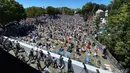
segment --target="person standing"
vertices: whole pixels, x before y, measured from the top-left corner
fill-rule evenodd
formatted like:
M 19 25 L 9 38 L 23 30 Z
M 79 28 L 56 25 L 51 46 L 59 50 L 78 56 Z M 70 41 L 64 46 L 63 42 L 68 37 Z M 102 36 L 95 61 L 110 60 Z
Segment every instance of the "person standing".
M 29 58 L 29 60 L 32 60 L 34 57 L 34 52 L 33 47 L 30 51 Z
M 35 60 L 36 60 L 40 57 L 39 56 L 38 50 L 34 51 L 36 52 L 35 56 Z
M 62 63 L 63 62 L 63 58 L 61 54 L 60 57 L 59 62 Z
M 57 60 L 54 56 L 53 59 L 53 68 L 57 68 Z
M 63 68 L 64 70 L 65 64 L 66 63 L 64 63 L 62 55 L 60 55 L 59 64 L 58 65 L 59 73 L 62 73 Z
M 91 42 L 89 42 L 87 46 L 89 54 L 90 52 L 91 54 Z
M 44 60 L 43 58 L 44 54 L 42 50 L 41 49 L 40 52 L 40 60 L 41 58 L 43 62 Z
M 94 57 L 98 57 L 98 50 L 100 49 L 97 48 L 97 44 L 94 49 Z
M 20 45 L 18 41 L 17 42 L 16 44 L 16 48 L 19 52 L 20 49 Z
M 72 62 L 70 58 L 68 60 L 68 73 L 74 73 L 72 66 Z
M 45 65 L 43 69 L 45 69 L 45 68 L 50 66 L 52 62 L 51 56 L 49 52 L 48 51 L 48 56 L 46 58 L 44 63 Z
M 100 73 L 98 69 L 96 69 L 96 73 Z
M 103 51 L 104 59 L 107 59 L 107 49 L 105 47 Z
M 42 69 L 40 62 L 40 59 L 35 60 L 37 61 L 37 65 L 39 71 L 40 70 Z
M 63 69 L 65 68 L 65 63 L 63 62 L 58 64 L 59 73 L 63 73 Z

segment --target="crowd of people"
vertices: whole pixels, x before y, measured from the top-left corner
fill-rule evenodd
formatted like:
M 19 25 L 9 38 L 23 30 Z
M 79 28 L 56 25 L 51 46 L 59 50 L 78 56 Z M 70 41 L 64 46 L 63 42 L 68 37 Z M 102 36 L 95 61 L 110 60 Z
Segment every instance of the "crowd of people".
M 50 50 L 48 51 L 54 52 L 60 55 L 63 55 L 67 57 L 71 57 L 70 56 L 70 54 L 72 54 L 72 51 L 73 52 L 77 53 L 75 55 L 71 55 L 71 56 L 73 56 L 77 55 L 77 58 L 81 56 L 82 53 L 87 53 L 88 55 L 92 52 L 91 49 L 93 47 L 91 47 L 93 43 L 91 39 L 89 39 L 89 35 L 90 33 L 89 28 L 87 23 L 85 23 L 83 18 L 78 15 L 71 16 L 67 15 L 59 15 L 57 19 L 50 18 L 48 15 L 48 17 L 42 16 L 38 18 L 40 22 L 41 21 L 44 23 L 40 23 L 36 26 L 37 28 L 37 30 L 33 31 L 31 31 L 29 35 L 25 37 L 22 38 L 22 42 L 24 39 L 24 42 L 31 43 L 34 45 L 36 45 L 43 49 Z M 94 45 L 95 47 L 95 51 L 93 52 L 96 57 L 98 54 L 98 49 L 96 45 Z M 59 45 L 60 45 L 60 48 L 57 49 L 56 46 Z M 90 34 L 94 34 L 97 32 L 95 31 L 93 31 L 93 33 Z M 56 41 L 60 41 L 60 44 L 59 42 L 57 43 Z
M 50 16 L 44 15 L 45 16 L 41 16 L 36 19 L 26 20 L 22 20 L 20 23 L 20 25 L 28 26 L 29 25 L 34 25 L 37 29 L 33 31 L 28 31 L 28 36 L 20 37 L 20 36 L 16 39 L 20 41 L 31 45 L 36 46 L 40 48 L 48 51 L 48 55 L 46 55 L 41 51 L 36 51 L 32 49 L 31 50 L 29 55 L 28 56 L 29 58 L 26 62 L 25 60 L 25 56 L 23 55 L 17 56 L 18 52 L 22 49 L 22 51 L 19 52 L 25 51 L 24 50 L 22 47 L 19 47 L 18 41 L 15 49 L 15 54 L 17 58 L 19 58 L 23 61 L 27 63 L 29 62 L 27 61 L 37 61 L 37 65 L 39 70 L 44 70 L 49 72 L 50 73 L 49 68 L 50 65 L 52 64 L 54 68 L 58 68 L 60 73 L 62 73 L 62 69 L 63 70 L 65 65 L 63 60 L 62 56 L 64 56 L 69 58 L 68 63 L 68 73 L 71 71 L 73 72 L 73 70 L 71 64 L 72 63 L 71 58 L 74 59 L 78 60 L 82 62 L 87 63 L 89 64 L 91 61 L 90 55 L 92 55 L 98 59 L 99 49 L 99 48 L 96 43 L 91 40 L 89 36 L 91 33 L 91 35 L 95 35 L 96 33 L 95 26 L 89 25 L 89 22 L 85 22 L 83 18 L 78 15 L 72 15 L 74 16 L 66 15 L 60 15 L 56 16 L 59 18 L 55 18 Z M 51 56 L 49 52 L 53 52 L 58 54 L 61 55 L 60 59 L 58 61 L 60 62 L 57 62 L 57 59 Z M 44 61 L 45 67 L 41 68 L 40 64 L 40 60 Z M 98 63 L 99 59 L 96 66 L 99 67 L 101 66 L 101 63 Z M 93 31 L 88 30 L 90 29 L 93 30 Z M 85 57 L 82 56 L 85 54 Z M 85 59 L 80 59 L 83 58 Z M 22 48 L 20 49 L 18 48 Z M 31 27 L 30 28 L 31 30 Z
M 49 68 L 50 66 L 54 68 L 54 69 L 58 69 L 59 71 L 57 72 L 62 73 L 66 73 L 64 72 L 70 73 L 74 73 L 74 71 L 72 67 L 72 62 L 70 57 L 68 60 L 68 68 L 67 66 L 68 70 L 66 71 L 64 70 L 65 66 L 65 61 L 64 63 L 63 58 L 61 54 L 59 59 L 58 59 L 54 57 L 52 57 L 49 51 L 47 55 L 43 53 L 43 52 L 42 50 L 38 51 L 39 50 L 34 50 L 33 47 L 30 51 L 28 55 L 27 53 L 24 49 L 24 48 L 21 47 L 18 41 L 9 41 L 7 37 L 7 39 L 4 39 L 2 36 L 0 39 L 0 48 L 4 48 L 2 49 L 8 52 L 12 50 L 13 50 L 16 57 L 17 58 L 26 63 L 30 65 L 31 64 L 32 64 L 36 63 L 37 67 L 38 70 L 46 73 L 53 73 Z M 41 62 L 44 62 L 44 67 L 40 66 L 42 65 Z
M 99 49 L 97 45 L 97 44 L 94 43 L 93 40 L 90 39 L 89 34 L 94 35 L 96 34 L 96 30 L 94 30 L 94 26 L 90 25 L 90 21 L 86 22 L 84 21 L 83 17 L 81 17 L 78 15 L 72 15 L 74 16 L 66 15 L 60 15 L 56 16 L 59 18 L 55 18 L 50 16 L 45 15 L 47 16 L 41 16 L 37 18 L 38 23 L 37 24 L 35 19 L 34 19 L 30 21 L 31 24 L 35 24 L 35 25 L 37 29 L 33 31 L 29 31 L 29 35 L 18 39 L 21 39 L 21 41 L 26 42 L 26 43 L 40 47 L 42 49 L 43 49 L 56 53 L 60 55 L 64 55 L 66 57 L 70 57 L 74 59 L 80 60 L 81 57 L 82 58 L 82 53 L 86 53 L 86 55 L 84 59 L 85 62 L 86 60 L 86 63 L 89 63 L 90 61 L 89 55 L 92 54 L 96 57 L 98 57 L 98 53 Z M 93 29 L 93 31 L 90 31 L 90 28 Z M 91 48 L 95 47 L 94 48 L 94 49 Z M 61 47 L 56 47 L 59 46 Z

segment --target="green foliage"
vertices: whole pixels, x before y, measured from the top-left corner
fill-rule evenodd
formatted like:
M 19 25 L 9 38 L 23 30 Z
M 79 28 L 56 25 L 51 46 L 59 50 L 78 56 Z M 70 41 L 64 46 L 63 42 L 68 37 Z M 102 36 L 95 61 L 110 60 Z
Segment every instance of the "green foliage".
M 53 15 L 62 14 L 63 12 L 68 15 L 73 15 L 74 14 L 74 10 L 71 9 L 67 7 L 55 8 L 51 6 L 48 6 L 46 9 L 46 13 L 50 15 Z
M 77 13 L 76 11 L 77 14 L 82 14 L 82 10 L 81 9 L 77 9 Z
M 103 4 L 100 4 L 99 6 L 99 10 L 100 9 L 104 11 L 106 10 L 107 6 Z
M 106 10 L 110 11 L 113 5 L 114 4 L 110 4 L 106 6 Z
M 14 0 L 9 0 L 11 1 L 7 0 L 0 0 L 0 24 L 2 24 L 1 27 L 3 27 L 8 23 L 14 21 L 18 21 L 18 22 L 22 19 L 26 18 L 25 10 L 24 10 L 23 6 L 19 4 L 19 3 Z
M 92 2 L 89 2 L 82 7 L 83 16 L 86 12 L 87 14 L 91 12 L 93 8 L 94 7 Z
M 62 12 L 60 8 L 55 8 L 55 14 L 62 14 Z
M 67 7 L 62 7 L 63 10 L 65 14 L 69 15 L 73 15 L 74 14 L 74 10 L 71 9 Z
M 43 7 L 37 7 L 34 6 L 26 8 L 26 13 L 28 17 L 36 17 L 41 15 L 45 13 L 45 9 L 41 8 Z
M 86 3 L 85 5 L 83 5 L 82 9 L 82 13 L 85 19 L 89 18 L 87 17 L 92 15 L 94 14 L 95 14 L 95 13 L 99 8 L 100 7 L 99 4 L 94 3 L 90 2 Z
M 130 54 L 129 56 L 130 48 L 130 41 L 129 43 L 130 39 L 130 15 L 129 17 L 130 11 L 129 12 L 130 8 L 130 1 L 128 0 L 126 0 L 128 1 L 124 3 L 122 0 L 115 0 L 116 3 L 112 5 L 114 6 L 110 12 L 109 15 L 108 19 L 108 23 L 105 25 L 105 29 L 106 27 L 107 32 L 103 33 L 104 34 L 99 37 L 100 42 L 107 46 L 108 48 L 115 57 L 123 66 L 128 67 L 128 66 L 130 62 Z M 111 34 L 109 37 L 108 34 Z
M 86 14 L 91 14 L 91 12 L 95 13 L 99 8 L 99 4 L 94 3 L 90 2 L 86 3 L 84 6 L 83 4 L 82 10 L 83 14 L 88 13 Z
M 94 25 L 96 25 L 97 32 L 99 29 L 100 17 L 96 17 L 95 22 L 94 20 Z
M 48 6 L 46 9 L 46 14 L 51 15 L 55 15 L 55 8 L 51 6 Z

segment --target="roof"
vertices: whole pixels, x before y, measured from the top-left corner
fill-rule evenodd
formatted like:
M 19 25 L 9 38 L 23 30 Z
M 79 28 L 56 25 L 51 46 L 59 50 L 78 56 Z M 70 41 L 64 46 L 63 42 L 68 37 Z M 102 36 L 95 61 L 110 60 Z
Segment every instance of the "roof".
M 104 12 L 103 10 L 99 9 L 95 12 L 97 13 Z
M 108 12 L 108 10 L 104 11 L 107 12 Z

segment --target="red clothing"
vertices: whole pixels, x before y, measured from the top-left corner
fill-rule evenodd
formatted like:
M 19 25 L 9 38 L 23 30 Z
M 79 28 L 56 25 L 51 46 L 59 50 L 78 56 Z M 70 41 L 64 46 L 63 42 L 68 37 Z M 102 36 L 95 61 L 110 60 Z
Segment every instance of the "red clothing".
M 88 49 L 92 48 L 90 46 L 92 45 L 88 44 L 87 47 Z
M 68 37 L 68 41 L 72 40 L 70 39 L 72 38 Z

